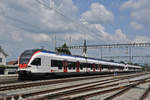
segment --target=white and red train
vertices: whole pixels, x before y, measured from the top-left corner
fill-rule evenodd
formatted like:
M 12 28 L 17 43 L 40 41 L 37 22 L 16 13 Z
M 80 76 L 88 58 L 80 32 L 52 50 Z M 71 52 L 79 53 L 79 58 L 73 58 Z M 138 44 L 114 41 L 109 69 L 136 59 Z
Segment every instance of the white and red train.
M 88 74 L 92 73 L 92 74 L 96 73 L 109 72 L 115 72 L 134 71 L 141 71 L 141 66 L 130 65 L 128 64 L 124 64 L 113 62 L 103 60 L 99 59 L 91 58 L 88 57 L 74 56 L 62 54 L 57 54 L 57 53 L 41 49 L 30 49 L 32 50 L 27 50 L 23 52 L 20 56 L 18 60 L 19 64 L 18 74 L 20 79 L 25 78 L 23 77 L 29 78 L 41 76 L 51 76 L 55 74 L 64 75 L 73 75 Z

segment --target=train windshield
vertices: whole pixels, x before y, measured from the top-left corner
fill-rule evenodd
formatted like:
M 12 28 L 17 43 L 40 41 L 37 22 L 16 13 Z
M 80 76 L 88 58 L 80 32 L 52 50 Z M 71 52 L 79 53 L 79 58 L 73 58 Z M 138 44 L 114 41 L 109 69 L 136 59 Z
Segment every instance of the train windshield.
M 29 61 L 31 57 L 36 51 L 37 50 L 28 50 L 24 51 L 21 55 L 19 60 L 19 64 L 27 64 Z

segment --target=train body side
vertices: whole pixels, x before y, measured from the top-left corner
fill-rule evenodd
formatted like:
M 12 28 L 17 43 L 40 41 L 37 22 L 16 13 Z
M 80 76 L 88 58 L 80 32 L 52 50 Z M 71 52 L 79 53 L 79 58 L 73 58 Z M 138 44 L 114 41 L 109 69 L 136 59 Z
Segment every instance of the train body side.
M 105 72 L 113 72 L 130 71 L 137 71 L 141 69 L 140 67 L 128 65 L 113 62 L 109 62 L 95 59 L 89 58 L 72 56 L 64 55 L 60 55 L 56 53 L 47 51 L 37 50 L 36 52 L 36 50 L 30 54 L 30 58 L 27 59 L 29 60 L 24 63 L 19 63 L 19 71 L 18 69 L 19 76 L 25 76 L 29 77 L 33 74 L 38 75 L 38 74 L 45 75 L 51 74 L 52 75 L 56 73 L 63 74 L 65 73 L 66 74 L 72 73 L 75 74 L 92 73 Z M 23 57 L 22 59 L 20 55 L 20 61 L 24 59 Z M 29 55 L 28 52 L 27 54 Z

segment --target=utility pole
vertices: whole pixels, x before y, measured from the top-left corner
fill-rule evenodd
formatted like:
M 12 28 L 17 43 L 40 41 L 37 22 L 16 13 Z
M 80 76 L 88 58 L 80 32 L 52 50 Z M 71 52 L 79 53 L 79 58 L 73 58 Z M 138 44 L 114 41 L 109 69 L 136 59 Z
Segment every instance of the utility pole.
M 69 38 L 69 46 L 71 46 L 71 41 L 72 43 L 71 39 L 71 35 Z
M 82 46 L 84 46 L 83 50 L 83 54 L 82 54 L 85 58 L 87 55 L 86 56 L 87 51 L 86 40 L 84 40 L 84 45 Z
M 129 61 L 131 64 L 132 60 L 132 55 L 131 46 L 129 46 Z
M 50 0 L 50 8 L 53 9 L 54 9 L 55 4 L 54 1 L 55 0 Z
M 103 58 L 102 55 L 103 51 L 102 53 L 102 46 L 101 49 L 101 60 Z
M 109 47 L 109 56 L 111 56 L 111 47 Z M 112 60 L 111 57 L 110 60 Z
M 55 41 L 54 45 L 55 43 L 55 52 L 56 50 L 57 43 L 56 38 L 56 34 L 54 38 L 55 38 L 54 42 Z

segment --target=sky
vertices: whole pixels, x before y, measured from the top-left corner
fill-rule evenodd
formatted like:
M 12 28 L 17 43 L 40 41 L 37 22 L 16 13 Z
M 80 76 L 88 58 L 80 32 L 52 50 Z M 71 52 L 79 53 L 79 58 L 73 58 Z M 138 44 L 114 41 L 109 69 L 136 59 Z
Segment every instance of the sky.
M 150 0 L 54 0 L 54 3 L 50 2 L 52 0 L 0 0 L 0 44 L 5 51 L 9 55 L 7 60 L 15 60 L 24 50 L 28 49 L 39 48 L 43 47 L 49 50 L 54 50 L 55 45 L 55 36 L 56 38 L 56 42 L 57 46 L 61 46 L 65 42 L 69 45 L 82 45 L 85 38 L 88 44 L 101 44 L 124 43 L 139 43 L 150 42 L 150 11 Z

